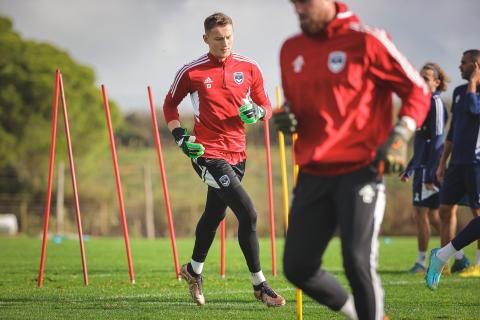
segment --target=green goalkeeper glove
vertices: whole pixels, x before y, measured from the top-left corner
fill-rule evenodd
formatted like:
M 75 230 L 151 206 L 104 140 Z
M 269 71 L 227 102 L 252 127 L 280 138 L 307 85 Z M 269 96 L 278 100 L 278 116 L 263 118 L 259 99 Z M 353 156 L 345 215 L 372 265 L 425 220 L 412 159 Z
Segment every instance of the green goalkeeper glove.
M 185 128 L 178 127 L 172 130 L 172 134 L 177 144 L 186 155 L 191 159 L 195 159 L 203 155 L 205 149 L 202 144 L 198 143 L 194 143 L 196 137 L 189 134 Z
M 240 117 L 245 124 L 253 124 L 257 122 L 259 120 L 265 117 L 266 113 L 266 112 L 262 107 L 247 99 L 243 99 L 244 104 L 239 108 L 239 111 Z

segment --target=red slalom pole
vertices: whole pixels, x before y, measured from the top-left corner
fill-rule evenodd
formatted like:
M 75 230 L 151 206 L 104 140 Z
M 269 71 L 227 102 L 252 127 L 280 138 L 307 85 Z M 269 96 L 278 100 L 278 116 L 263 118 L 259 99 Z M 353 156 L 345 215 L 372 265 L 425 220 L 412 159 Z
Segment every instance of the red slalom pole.
M 82 228 L 80 207 L 79 202 L 78 193 L 74 163 L 70 133 L 66 100 L 65 95 L 62 77 L 61 72 L 59 75 L 59 82 L 62 102 L 62 106 L 64 121 L 68 152 L 71 175 L 72 184 L 75 204 L 76 218 L 77 227 L 79 239 L 83 271 L 84 281 L 85 286 L 88 286 L 88 274 L 85 253 Z
M 226 224 L 225 219 L 226 221 L 225 217 L 221 222 L 220 225 L 221 251 L 220 276 L 223 278 L 225 278 L 225 248 L 226 228 Z
M 50 212 L 51 199 L 52 187 L 53 175 L 55 152 L 58 108 L 59 84 L 60 78 L 60 74 L 59 70 L 56 70 L 56 76 L 54 94 L 54 100 L 52 116 L 51 140 L 50 155 L 49 170 L 47 191 L 45 208 L 44 211 L 44 225 L 42 246 L 40 266 L 38 280 L 38 287 L 41 288 L 43 284 L 43 276 L 45 261 L 46 248 L 48 233 L 48 228 Z
M 122 222 L 124 238 L 125 242 L 128 264 L 129 271 L 130 281 L 133 285 L 135 282 L 133 268 L 132 263 L 128 233 L 124 203 L 123 194 L 122 190 L 119 170 L 118 165 L 117 156 L 113 131 L 111 120 L 110 111 L 106 90 L 105 86 L 103 84 L 101 85 L 105 111 L 107 122 L 113 162 L 114 164 L 115 179 L 116 177 L 117 194 L 119 199 L 119 203 Z
M 269 206 L 270 228 L 271 248 L 272 256 L 272 275 L 275 276 L 277 275 L 276 264 L 276 254 L 275 233 L 274 210 L 273 190 L 272 183 L 271 157 L 270 146 L 270 142 L 269 127 L 268 120 L 264 120 L 264 136 L 266 149 L 267 167 L 268 189 Z
M 164 166 L 160 138 L 158 130 L 158 126 L 155 113 L 155 109 L 153 97 L 150 86 L 147 87 L 150 105 L 152 121 L 153 125 L 155 140 L 161 175 L 162 183 L 164 194 L 164 198 L 166 209 L 168 223 L 171 242 L 173 254 L 176 276 L 180 280 L 179 264 L 178 259 L 174 229 L 169 197 L 165 171 Z

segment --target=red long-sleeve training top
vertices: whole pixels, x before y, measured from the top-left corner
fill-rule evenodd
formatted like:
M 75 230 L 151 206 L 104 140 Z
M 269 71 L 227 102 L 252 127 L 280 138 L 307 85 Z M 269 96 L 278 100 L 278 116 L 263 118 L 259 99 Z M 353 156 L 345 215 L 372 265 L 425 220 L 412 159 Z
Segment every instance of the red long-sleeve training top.
M 244 124 L 240 118 L 238 108 L 244 103 L 243 99 L 249 98 L 266 110 L 266 120 L 271 116 L 271 105 L 264 87 L 262 72 L 256 62 L 243 56 L 233 53 L 224 60 L 220 61 L 212 55 L 208 53 L 182 67 L 177 73 L 173 83 L 165 99 L 163 109 L 166 122 L 179 119 L 178 106 L 186 95 L 190 93 L 194 114 L 194 126 L 193 133 L 196 137 L 196 142 L 201 143 L 205 148 L 204 157 L 217 158 L 223 158 L 233 165 L 246 158 L 246 146 Z

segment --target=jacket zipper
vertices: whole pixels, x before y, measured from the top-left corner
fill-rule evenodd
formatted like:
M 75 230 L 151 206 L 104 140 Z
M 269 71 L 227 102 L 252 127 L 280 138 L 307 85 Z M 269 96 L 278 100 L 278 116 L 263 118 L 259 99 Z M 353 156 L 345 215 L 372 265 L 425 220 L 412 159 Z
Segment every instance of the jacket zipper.
M 225 73 L 225 61 L 222 65 L 222 69 L 223 83 L 223 88 L 227 88 Z

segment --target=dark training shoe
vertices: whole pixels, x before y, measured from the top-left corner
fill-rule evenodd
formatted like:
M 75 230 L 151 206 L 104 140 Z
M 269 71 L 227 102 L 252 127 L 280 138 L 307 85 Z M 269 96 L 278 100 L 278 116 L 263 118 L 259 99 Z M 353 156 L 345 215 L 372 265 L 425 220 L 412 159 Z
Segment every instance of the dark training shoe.
M 188 271 L 187 268 L 187 264 L 186 264 L 181 267 L 180 272 L 182 278 L 188 282 L 189 288 L 190 293 L 195 303 L 200 306 L 205 304 L 205 300 L 202 289 L 202 279 L 201 275 L 196 276 L 196 277 L 191 275 Z
M 422 265 L 417 262 L 416 262 L 414 266 L 410 269 L 409 269 L 408 273 L 413 274 L 425 274 L 426 270 L 426 268 Z
M 263 282 L 257 286 L 253 285 L 254 291 L 254 295 L 256 299 L 261 301 L 270 307 L 279 307 L 285 305 L 286 302 L 284 298 L 276 293 L 273 289 L 270 288 L 266 281 Z
M 451 273 L 458 273 L 463 271 L 468 267 L 470 266 L 470 262 L 469 259 L 464 256 L 462 258 L 458 260 L 456 258 L 451 268 Z

